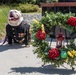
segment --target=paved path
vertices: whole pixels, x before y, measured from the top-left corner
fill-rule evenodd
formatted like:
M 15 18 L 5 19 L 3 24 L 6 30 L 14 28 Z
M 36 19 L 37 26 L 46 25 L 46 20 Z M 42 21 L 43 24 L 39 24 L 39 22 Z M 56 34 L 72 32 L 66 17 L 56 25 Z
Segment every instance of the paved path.
M 0 47 L 0 75 L 76 75 L 76 70 L 74 71 L 73 72 L 69 66 L 65 64 L 66 68 L 61 66 L 61 67 L 58 68 L 51 65 L 52 64 L 46 64 L 43 68 L 42 65 L 41 67 L 42 63 L 41 59 L 37 58 L 35 53 L 34 55 L 33 52 L 33 47 L 32 46 L 28 48 L 24 47 L 24 45 L 20 46 L 22 45 L 12 44 L 14 45 L 10 46 L 6 44 L 5 45 Z

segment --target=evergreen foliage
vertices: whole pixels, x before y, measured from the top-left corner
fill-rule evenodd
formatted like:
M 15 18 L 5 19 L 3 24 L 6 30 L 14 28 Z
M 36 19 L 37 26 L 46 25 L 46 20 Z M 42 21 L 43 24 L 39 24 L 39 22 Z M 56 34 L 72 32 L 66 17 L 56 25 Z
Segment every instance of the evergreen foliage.
M 35 20 L 34 21 L 32 25 L 32 30 L 31 30 L 33 35 L 32 36 L 34 40 L 32 43 L 32 44 L 34 47 L 34 53 L 38 54 L 37 55 L 37 57 L 41 58 L 44 63 L 50 63 L 55 66 L 59 67 L 59 66 L 64 64 L 65 63 L 69 64 L 72 68 L 75 64 L 76 66 L 75 62 L 76 58 L 76 47 L 74 43 L 74 39 L 70 39 L 69 45 L 65 45 L 64 47 L 57 48 L 60 53 L 60 56 L 54 59 L 50 58 L 49 57 L 49 52 L 51 51 L 52 53 L 53 48 L 49 45 L 48 41 L 46 41 L 47 36 L 44 40 L 40 40 L 36 37 L 36 33 L 39 32 L 37 31 L 41 29 L 41 25 L 44 24 L 45 27 L 45 25 L 51 30 L 52 27 L 58 25 L 64 29 L 67 29 L 68 31 L 71 30 L 71 32 L 74 32 L 74 28 L 73 30 L 74 27 L 70 26 L 67 24 L 67 20 L 72 16 L 76 16 L 74 14 L 70 13 L 63 14 L 63 13 L 58 12 L 56 13 L 49 13 L 51 14 L 46 13 L 46 15 L 42 17 L 43 18 L 39 21 Z M 54 50 L 56 48 L 55 46 Z M 54 56 L 53 54 L 52 58 Z

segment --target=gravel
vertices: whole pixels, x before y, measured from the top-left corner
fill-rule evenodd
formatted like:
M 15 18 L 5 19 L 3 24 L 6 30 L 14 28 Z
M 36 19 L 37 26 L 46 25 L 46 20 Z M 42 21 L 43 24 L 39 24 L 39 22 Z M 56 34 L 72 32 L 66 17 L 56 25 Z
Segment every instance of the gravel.
M 22 14 L 25 21 L 26 22 L 31 25 L 33 21 L 33 19 L 40 20 L 42 16 L 42 14 L 40 13 L 30 13 L 32 14 L 26 13 L 24 13 Z

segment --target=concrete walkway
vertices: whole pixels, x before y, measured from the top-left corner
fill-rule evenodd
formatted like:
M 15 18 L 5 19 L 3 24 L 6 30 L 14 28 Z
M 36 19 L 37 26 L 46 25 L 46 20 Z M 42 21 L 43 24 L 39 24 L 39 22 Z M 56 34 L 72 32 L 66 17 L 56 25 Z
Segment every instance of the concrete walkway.
M 24 45 L 12 44 L 14 45 L 10 46 L 7 44 L 6 44 L 0 47 L 0 75 L 76 75 L 76 70 L 72 71 L 70 67 L 68 67 L 70 66 L 65 64 L 64 63 L 65 67 L 62 66 L 57 68 L 58 67 L 55 67 L 50 64 L 46 64 L 46 65 L 42 67 L 42 63 L 43 64 L 41 60 L 42 59 L 37 58 L 36 54 L 33 54 L 33 47 L 32 46 L 28 48 L 24 47 Z

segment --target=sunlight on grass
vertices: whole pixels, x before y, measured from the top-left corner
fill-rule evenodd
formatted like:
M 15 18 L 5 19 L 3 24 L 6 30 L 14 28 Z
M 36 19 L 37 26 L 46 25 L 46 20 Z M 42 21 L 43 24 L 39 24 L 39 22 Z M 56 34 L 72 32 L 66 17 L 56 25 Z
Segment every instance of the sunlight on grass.
M 10 8 L 6 6 L 0 6 L 0 24 L 8 22 L 7 21 L 7 18 L 8 14 L 7 16 L 9 9 L 10 11 Z
M 0 6 L 0 38 L 1 40 L 3 36 L 4 38 L 5 32 L 5 27 L 7 23 L 7 21 L 8 13 L 10 9 L 11 8 L 5 5 L 1 5 L 3 6 Z

